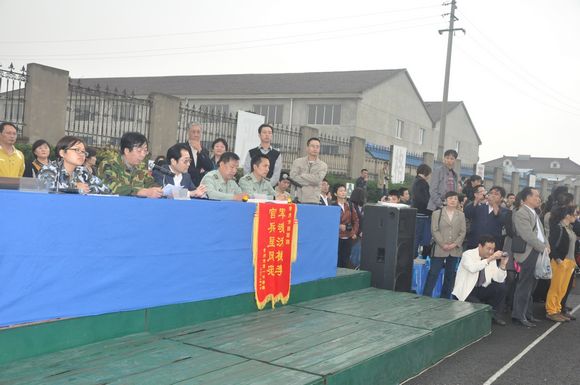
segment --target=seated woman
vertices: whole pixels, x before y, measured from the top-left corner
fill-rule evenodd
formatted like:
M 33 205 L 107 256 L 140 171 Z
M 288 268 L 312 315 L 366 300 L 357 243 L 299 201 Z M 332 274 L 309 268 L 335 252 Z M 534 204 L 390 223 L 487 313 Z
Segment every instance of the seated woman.
M 221 138 L 216 138 L 212 143 L 212 156 L 210 160 L 211 160 L 213 166 L 213 170 L 217 170 L 218 168 L 218 163 L 220 159 L 222 154 L 228 151 L 228 145 L 225 139 Z
M 30 177 L 35 178 L 38 174 L 42 167 L 49 164 L 50 146 L 46 140 L 40 139 L 33 143 L 32 148 L 32 152 L 35 159 L 26 163 L 24 177 Z
M 80 139 L 72 136 L 65 136 L 58 141 L 55 150 L 57 156 L 57 160 L 45 165 L 38 174 L 38 178 L 44 182 L 49 189 L 58 190 L 73 189 L 77 189 L 82 193 L 105 194 L 110 194 L 111 190 L 97 177 L 91 174 L 83 165 L 87 155 L 84 142 Z

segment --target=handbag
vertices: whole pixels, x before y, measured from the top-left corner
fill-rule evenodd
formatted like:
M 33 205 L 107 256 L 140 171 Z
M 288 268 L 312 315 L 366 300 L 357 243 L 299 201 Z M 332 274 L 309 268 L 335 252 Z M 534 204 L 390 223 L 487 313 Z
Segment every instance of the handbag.
M 433 236 L 430 245 L 430 255 L 433 256 L 436 244 L 436 242 L 434 237 Z M 441 222 L 442 210 L 443 209 L 439 209 L 438 228 L 439 228 Z
M 527 243 L 520 235 L 518 235 L 516 231 L 515 226 L 513 227 L 514 235 L 512 241 L 511 249 L 513 253 L 524 253 L 526 249 Z M 533 233 L 536 229 L 538 224 L 534 224 L 532 231 Z
M 548 254 L 545 249 L 538 257 L 535 268 L 535 278 L 547 280 L 552 278 L 552 271 L 550 263 L 550 259 Z

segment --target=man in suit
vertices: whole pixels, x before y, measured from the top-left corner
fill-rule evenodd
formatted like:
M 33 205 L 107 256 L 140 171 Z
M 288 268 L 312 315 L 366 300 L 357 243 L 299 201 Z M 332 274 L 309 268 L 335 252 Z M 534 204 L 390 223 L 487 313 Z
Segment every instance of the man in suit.
M 185 143 L 188 147 L 191 154 L 191 163 L 188 169 L 188 172 L 194 184 L 198 186 L 205 174 L 213 169 L 213 165 L 210 159 L 209 152 L 208 150 L 202 147 L 201 142 L 202 128 L 200 123 L 193 122 L 190 126 L 188 133 L 188 142 Z
M 503 255 L 502 250 L 495 251 L 496 244 L 494 236 L 483 234 L 479 238 L 477 247 L 464 252 L 459 266 L 452 295 L 459 300 L 476 303 L 485 303 L 491 305 L 494 311 L 492 319 L 495 323 L 505 327 L 505 321 L 501 319 L 499 315 L 502 311 L 506 293 L 506 287 L 505 283 L 506 275 L 506 266 L 508 261 L 508 257 Z M 497 266 L 496 259 L 501 261 L 499 267 Z
M 164 187 L 168 185 L 180 186 L 189 191 L 189 196 L 198 198 L 206 196 L 206 188 L 203 184 L 196 188 L 188 172 L 188 169 L 192 161 L 191 154 L 187 145 L 183 143 L 178 143 L 168 149 L 166 158 L 167 164 L 153 170 L 153 177 L 156 183 Z M 171 195 L 173 191 L 168 191 L 164 190 L 165 195 Z
M 520 265 L 521 269 L 518 282 L 515 290 L 513 303 L 512 318 L 516 324 L 529 328 L 536 326 L 534 322 L 540 321 L 532 316 L 533 301 L 531 296 L 537 283 L 535 276 L 535 266 L 540 253 L 550 252 L 549 244 L 544 232 L 542 224 L 535 210 L 541 206 L 541 199 L 537 189 L 530 187 L 526 187 L 519 194 L 522 203 L 517 210 L 513 212 L 513 224 L 516 234 L 520 236 L 526 243 L 525 251 L 522 253 L 514 253 L 514 259 Z
M 328 181 L 325 177 L 321 182 L 320 187 L 321 191 L 320 196 L 320 205 L 322 205 L 329 206 L 332 202 L 332 195 L 329 190 L 330 190 L 330 186 Z

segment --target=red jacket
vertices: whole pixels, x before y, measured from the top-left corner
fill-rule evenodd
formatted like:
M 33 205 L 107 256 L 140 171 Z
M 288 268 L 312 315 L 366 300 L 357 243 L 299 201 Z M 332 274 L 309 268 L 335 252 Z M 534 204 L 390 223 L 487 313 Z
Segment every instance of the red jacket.
M 359 219 L 356 212 L 355 208 L 350 206 L 350 202 L 345 202 L 344 206 L 344 210 L 341 210 L 340 223 L 344 225 L 351 224 L 352 228 L 350 231 L 339 231 L 339 238 L 350 238 L 354 235 L 359 233 Z M 351 217 L 351 212 L 352 214 L 352 220 Z M 335 204 L 338 205 L 338 203 Z

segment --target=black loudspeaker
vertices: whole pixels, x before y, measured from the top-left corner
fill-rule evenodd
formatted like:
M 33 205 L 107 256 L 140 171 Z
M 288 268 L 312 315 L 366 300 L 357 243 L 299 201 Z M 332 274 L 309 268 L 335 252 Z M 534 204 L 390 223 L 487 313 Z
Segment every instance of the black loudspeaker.
M 362 245 L 360 268 L 371 272 L 371 286 L 379 288 L 407 292 L 411 290 L 414 253 L 414 243 L 417 209 L 398 205 L 369 204 L 364 206 L 364 213 Z

